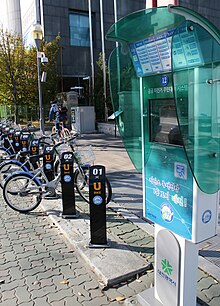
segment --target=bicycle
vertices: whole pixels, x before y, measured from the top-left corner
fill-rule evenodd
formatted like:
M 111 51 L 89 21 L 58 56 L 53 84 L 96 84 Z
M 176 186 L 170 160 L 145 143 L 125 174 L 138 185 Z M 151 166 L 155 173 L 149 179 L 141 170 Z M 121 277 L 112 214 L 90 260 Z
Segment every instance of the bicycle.
M 52 134 L 57 133 L 58 133 L 61 138 L 64 139 L 65 139 L 71 136 L 71 134 L 68 128 L 64 127 L 64 123 L 61 121 L 60 123 L 59 121 L 58 127 L 60 128 L 57 128 L 57 124 L 52 127 Z M 55 122 L 54 123 L 55 125 Z
M 0 143 L 1 143 L 0 148 L 0 163 L 5 160 L 12 158 L 14 158 L 18 152 L 20 147 L 20 143 L 18 143 L 14 142 L 13 138 L 16 133 L 17 133 L 21 134 L 19 136 L 27 134 L 30 135 L 30 139 L 34 137 L 36 135 L 31 131 L 31 127 L 30 124 L 26 124 L 28 125 L 19 130 L 17 130 L 5 125 L 2 125 L 0 129 L 1 134 Z
M 74 171 L 74 175 L 75 179 L 74 178 L 75 187 L 78 193 L 81 197 L 84 200 L 88 203 L 90 203 L 89 196 L 89 170 L 90 166 L 94 164 L 95 158 L 95 157 L 91 144 L 90 146 L 86 146 L 82 148 L 82 146 L 80 150 L 75 150 L 75 142 L 73 146 L 73 143 L 80 135 L 80 134 L 76 132 L 72 138 L 66 140 L 66 143 L 68 143 L 70 148 L 73 153 L 73 159 L 75 167 Z M 106 178 L 105 182 L 106 190 L 106 203 L 107 205 L 110 201 L 112 197 L 112 190 L 111 185 L 107 177 Z M 56 170 L 57 168 L 58 162 L 55 168 Z
M 10 176 L 6 178 L 3 190 L 3 196 L 7 204 L 14 210 L 22 213 L 26 213 L 31 211 L 38 207 L 42 199 L 49 195 L 55 194 L 57 189 L 60 182 L 60 173 L 59 171 L 52 181 L 48 181 L 43 169 L 43 166 L 40 166 L 37 173 L 23 172 L 16 172 Z M 76 169 L 74 173 L 75 175 L 74 185 L 79 193 L 79 194 L 85 201 L 89 202 L 88 197 L 89 175 L 88 177 L 89 165 L 82 165 L 78 164 Z M 112 195 L 112 191 L 111 186 L 109 182 L 106 177 L 106 204 L 110 201 Z M 66 142 L 62 142 L 53 146 L 55 150 L 59 146 Z M 77 163 L 79 160 L 74 150 L 74 159 Z M 21 207 L 24 203 L 25 207 Z
M 45 145 L 51 145 L 51 142 L 54 143 L 53 137 L 44 135 L 38 139 L 33 139 L 30 144 L 30 145 L 35 146 L 35 151 L 38 145 L 40 147 L 38 148 L 39 154 L 38 156 L 37 152 L 33 152 L 30 150 L 24 152 L 20 151 L 14 156 L 14 154 L 12 158 L 14 159 L 7 159 L 0 163 L 0 187 L 3 189 L 7 177 L 15 172 L 22 171 L 29 172 L 29 171 L 33 173 L 38 167 L 39 166 L 37 162 L 39 162 L 40 157 L 44 156 L 40 153 L 42 152 Z M 47 143 L 46 140 L 50 140 Z

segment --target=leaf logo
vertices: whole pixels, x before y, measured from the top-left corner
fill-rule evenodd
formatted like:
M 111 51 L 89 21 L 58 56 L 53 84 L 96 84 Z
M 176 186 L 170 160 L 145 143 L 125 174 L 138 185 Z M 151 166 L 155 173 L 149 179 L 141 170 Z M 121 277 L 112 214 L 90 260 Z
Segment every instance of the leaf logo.
M 161 262 L 162 266 L 162 269 L 164 272 L 165 273 L 168 275 L 171 275 L 173 271 L 173 267 L 172 266 L 167 259 L 163 259 Z

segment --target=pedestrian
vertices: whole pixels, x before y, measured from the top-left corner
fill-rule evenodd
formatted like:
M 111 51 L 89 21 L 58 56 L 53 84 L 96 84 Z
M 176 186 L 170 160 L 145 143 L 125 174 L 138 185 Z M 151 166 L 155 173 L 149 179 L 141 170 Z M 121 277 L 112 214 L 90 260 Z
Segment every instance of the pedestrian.
M 60 128 L 59 124 L 60 122 L 60 114 L 59 116 L 60 110 L 60 106 L 61 106 L 59 101 L 55 100 L 51 102 L 51 107 L 49 113 L 49 121 L 54 123 L 57 131 L 59 132 Z
M 59 113 L 59 121 L 62 122 L 64 127 L 66 127 L 65 123 L 66 123 L 68 116 L 67 114 L 68 110 L 66 106 L 61 106 Z

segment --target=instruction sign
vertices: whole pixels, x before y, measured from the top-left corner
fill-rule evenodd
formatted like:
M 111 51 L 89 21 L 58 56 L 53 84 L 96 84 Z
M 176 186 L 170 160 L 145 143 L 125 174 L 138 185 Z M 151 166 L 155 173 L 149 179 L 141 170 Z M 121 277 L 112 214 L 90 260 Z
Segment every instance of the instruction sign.
M 142 77 L 151 74 L 168 71 L 171 71 L 171 52 L 172 36 L 173 38 L 173 57 L 175 57 L 175 68 L 180 68 L 202 64 L 203 62 L 197 38 L 195 31 L 190 31 L 184 26 L 177 29 L 171 29 L 158 34 L 150 36 L 142 40 L 129 44 L 131 54 L 133 63 L 138 77 Z

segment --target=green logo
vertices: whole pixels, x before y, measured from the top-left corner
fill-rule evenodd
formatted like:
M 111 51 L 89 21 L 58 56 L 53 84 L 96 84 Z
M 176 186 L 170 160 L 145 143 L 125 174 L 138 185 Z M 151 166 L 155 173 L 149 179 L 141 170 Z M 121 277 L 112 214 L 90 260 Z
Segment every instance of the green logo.
M 163 259 L 161 262 L 162 266 L 162 269 L 164 272 L 165 273 L 168 275 L 171 275 L 173 271 L 173 267 L 172 266 L 167 259 Z

